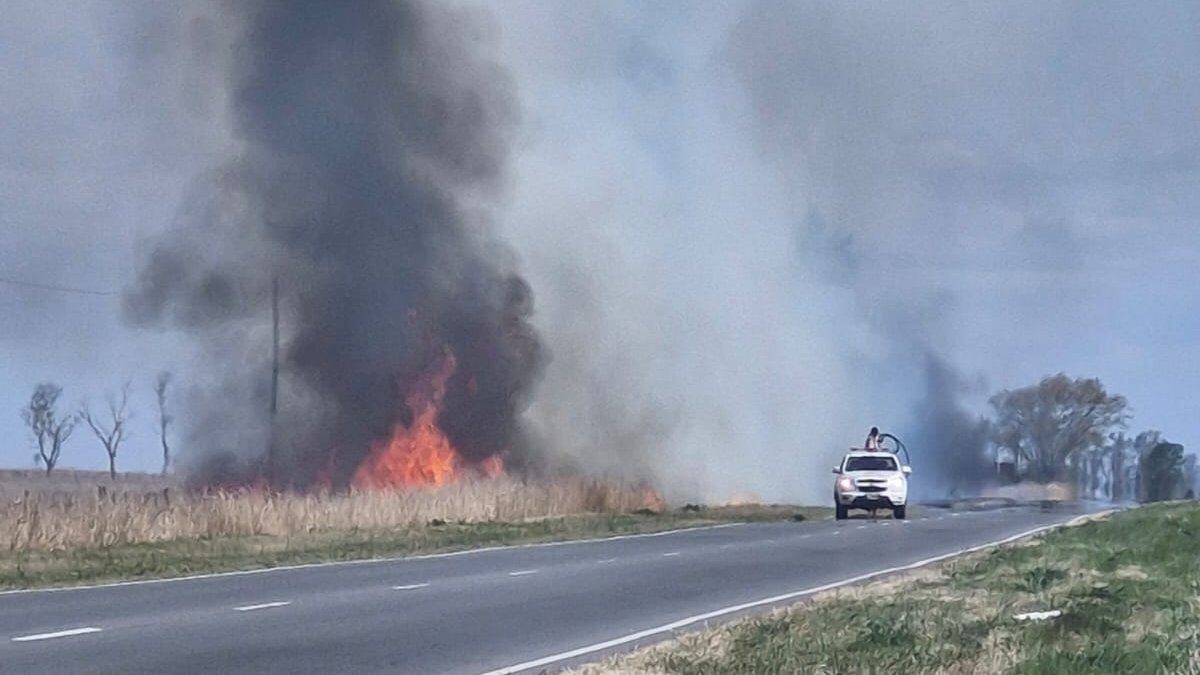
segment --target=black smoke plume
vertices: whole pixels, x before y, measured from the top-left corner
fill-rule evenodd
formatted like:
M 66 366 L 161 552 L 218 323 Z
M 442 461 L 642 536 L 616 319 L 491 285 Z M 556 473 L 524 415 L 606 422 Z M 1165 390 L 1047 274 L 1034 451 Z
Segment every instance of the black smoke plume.
M 449 348 L 458 362 L 439 423 L 468 462 L 503 453 L 519 466 L 522 452 L 518 418 L 539 370 L 543 351 L 529 323 L 533 299 L 508 250 L 488 234 L 487 202 L 502 186 L 517 109 L 510 79 L 488 56 L 489 29 L 484 17 L 411 1 L 241 0 L 223 6 L 237 37 L 221 79 L 226 83 L 236 154 L 182 208 L 177 226 L 152 245 L 124 304 L 134 324 L 182 327 L 200 342 L 212 380 L 192 398 L 186 463 L 210 480 L 252 473 L 267 448 L 272 284 L 278 282 L 283 334 L 281 402 L 277 421 L 278 479 L 303 487 L 329 467 L 334 484 L 345 484 L 373 441 L 388 435 L 395 422 L 409 422 L 405 393 Z
M 994 468 L 987 453 L 989 424 L 986 418 L 971 414 L 960 401 L 969 388 L 959 373 L 944 360 L 932 353 L 927 353 L 924 366 L 924 394 L 913 411 L 913 433 L 906 441 L 913 453 L 912 461 L 919 480 L 914 481 L 918 498 L 964 497 L 975 495 L 994 476 Z

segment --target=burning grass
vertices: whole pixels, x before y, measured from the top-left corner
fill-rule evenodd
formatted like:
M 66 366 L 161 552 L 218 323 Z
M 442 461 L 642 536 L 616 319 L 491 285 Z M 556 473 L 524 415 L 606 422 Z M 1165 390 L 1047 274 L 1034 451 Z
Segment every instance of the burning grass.
M 258 490 L 196 494 L 171 492 L 134 493 L 28 494 L 0 501 L 0 531 L 5 537 L 0 557 L 0 587 L 17 588 L 98 580 L 166 576 L 329 560 L 344 560 L 669 529 L 723 521 L 791 517 L 797 510 L 747 507 L 662 511 L 658 495 L 644 486 L 608 483 L 582 478 L 530 483 L 503 478 L 458 482 L 436 489 L 354 491 L 346 494 L 275 494 Z
M 1193 503 L 1146 507 L 1048 534 L 1038 546 L 1015 545 L 963 557 L 945 565 L 851 589 L 824 594 L 807 603 L 682 638 L 582 669 L 583 673 L 812 673 L 1200 673 L 1200 506 Z M 1017 621 L 1013 615 L 1047 609 L 1061 610 L 1061 616 L 1043 621 Z

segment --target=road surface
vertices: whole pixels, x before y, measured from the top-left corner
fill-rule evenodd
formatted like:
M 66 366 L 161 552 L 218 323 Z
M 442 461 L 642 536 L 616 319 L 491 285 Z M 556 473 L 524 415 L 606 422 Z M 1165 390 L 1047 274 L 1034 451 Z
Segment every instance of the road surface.
M 673 631 L 802 598 L 807 592 L 997 541 L 1071 519 L 1088 509 L 1084 506 L 1065 506 L 1049 511 L 1028 507 L 969 512 L 928 509 L 908 521 L 866 520 L 748 524 L 583 542 L 506 548 L 402 560 L 325 565 L 158 582 L 0 594 L 0 673 L 310 673 L 349 672 L 473 673 L 553 670 L 667 636 Z

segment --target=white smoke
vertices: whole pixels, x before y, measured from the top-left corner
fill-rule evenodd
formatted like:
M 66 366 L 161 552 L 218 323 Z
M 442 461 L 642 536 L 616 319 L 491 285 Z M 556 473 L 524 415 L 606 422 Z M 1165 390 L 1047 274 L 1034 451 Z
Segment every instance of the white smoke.
M 1196 103 L 1195 51 L 1170 23 L 1191 11 L 1156 5 L 1152 23 L 1124 21 L 1126 10 L 1057 3 L 1008 3 L 971 12 L 952 2 L 913 7 L 866 3 L 749 3 L 728 5 L 528 4 L 499 15 L 526 109 L 527 137 L 518 170 L 507 234 L 524 257 L 539 300 L 538 324 L 554 357 L 531 415 L 554 445 L 603 465 L 648 466 L 678 494 L 713 499 L 752 489 L 768 499 L 825 500 L 830 461 L 874 424 L 923 443 L 913 453 L 973 453 L 979 451 L 976 421 L 989 387 L 1020 386 L 1061 368 L 1103 377 L 1119 390 L 1134 381 L 1125 330 L 1105 320 L 1137 272 L 1112 266 L 1132 254 L 1148 267 L 1173 236 L 1197 248 L 1181 217 L 1197 205 L 1180 181 L 1197 173 L 1198 126 L 1181 116 Z M 1188 86 L 1153 89 L 1143 77 L 1157 68 L 1180 74 Z M 928 495 L 978 477 L 929 476 Z M 1152 185 L 1159 197 L 1138 196 Z

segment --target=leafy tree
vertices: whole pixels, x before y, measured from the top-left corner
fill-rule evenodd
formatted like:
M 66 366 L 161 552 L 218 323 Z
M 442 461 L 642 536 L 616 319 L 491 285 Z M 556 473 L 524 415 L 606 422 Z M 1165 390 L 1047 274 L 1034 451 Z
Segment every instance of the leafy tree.
M 1031 479 L 1045 481 L 1063 481 L 1067 476 L 1068 468 L 1073 461 L 1082 462 L 1090 453 L 1102 450 L 1109 435 L 1116 429 L 1124 427 L 1128 418 L 1126 398 L 1109 394 L 1098 379 L 1074 379 L 1060 373 L 1043 379 L 1036 385 L 1013 390 L 1005 390 L 992 397 L 990 402 L 996 412 L 996 420 L 993 426 L 993 440 L 997 446 L 1010 450 Z
M 1156 444 L 1142 458 L 1142 477 L 1144 484 L 1144 500 L 1151 502 L 1173 499 L 1184 481 L 1184 447 L 1180 444 L 1161 441 Z
M 1140 457 L 1144 456 L 1152 450 L 1156 446 L 1165 440 L 1162 433 L 1156 430 L 1147 430 L 1138 434 L 1133 441 L 1133 448 L 1136 454 Z
M 21 412 L 21 416 L 33 434 L 38 450 L 38 457 L 43 464 L 48 475 L 52 472 L 58 462 L 62 448 L 73 432 L 76 421 L 75 415 L 63 414 L 58 408 L 58 400 L 62 393 L 62 387 L 52 383 L 43 383 L 36 386 L 29 402 Z
M 1155 446 L 1164 440 L 1161 432 L 1156 430 L 1146 430 L 1138 434 L 1132 441 L 1132 455 L 1130 471 L 1129 491 L 1128 498 L 1142 501 L 1146 501 L 1146 482 L 1143 478 L 1143 460 Z

